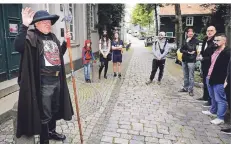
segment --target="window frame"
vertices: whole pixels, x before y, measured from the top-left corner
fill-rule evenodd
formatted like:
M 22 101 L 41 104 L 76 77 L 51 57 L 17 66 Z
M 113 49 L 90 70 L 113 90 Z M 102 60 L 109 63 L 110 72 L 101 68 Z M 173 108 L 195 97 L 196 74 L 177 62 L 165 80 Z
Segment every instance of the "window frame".
M 190 17 L 186 17 L 186 26 L 193 26 L 194 22 L 194 17 L 192 16 L 188 16 Z M 190 22 L 191 19 L 191 23 L 187 23 Z
M 76 6 L 72 3 L 68 4 L 68 15 L 70 11 L 70 7 L 72 11 L 71 15 L 72 13 L 72 20 L 70 24 L 70 31 L 71 37 L 72 35 L 71 41 L 75 41 L 76 37 L 75 39 L 75 7 L 73 6 Z M 72 27 L 72 32 L 71 29 L 71 25 Z M 71 4 L 71 8 L 70 6 Z

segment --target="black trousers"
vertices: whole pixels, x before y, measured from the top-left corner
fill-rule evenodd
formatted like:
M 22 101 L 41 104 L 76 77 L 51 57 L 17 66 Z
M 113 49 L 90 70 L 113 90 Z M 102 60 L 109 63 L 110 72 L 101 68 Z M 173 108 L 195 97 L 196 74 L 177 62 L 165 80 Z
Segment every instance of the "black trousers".
M 211 104 L 211 98 L 210 98 L 207 86 L 206 79 L 208 73 L 209 67 L 207 65 L 202 63 L 202 67 L 203 79 L 203 99 L 207 101 L 208 101 L 209 104 Z
M 44 140 L 48 139 L 48 135 L 49 131 L 55 131 L 56 127 L 56 124 L 55 115 L 58 114 L 60 103 L 60 82 L 59 77 L 49 76 L 41 76 L 41 89 L 40 93 L 42 98 L 42 104 L 43 108 L 41 118 L 42 124 L 41 129 L 42 127 L 42 131 L 40 135 L 40 140 Z
M 100 55 L 100 62 L 102 63 L 100 64 L 100 68 L 99 68 L 99 76 L 100 76 L 103 69 L 104 68 L 104 76 L 106 76 L 107 75 L 107 71 L 108 71 L 108 61 L 107 58 L 105 58 L 102 56 L 102 54 Z M 105 67 L 105 68 L 104 67 Z
M 159 72 L 158 81 L 162 81 L 161 80 L 163 76 L 165 63 L 166 60 L 165 59 L 161 60 L 159 60 L 153 59 L 152 64 L 152 69 L 150 77 L 150 79 L 152 82 L 159 67 Z

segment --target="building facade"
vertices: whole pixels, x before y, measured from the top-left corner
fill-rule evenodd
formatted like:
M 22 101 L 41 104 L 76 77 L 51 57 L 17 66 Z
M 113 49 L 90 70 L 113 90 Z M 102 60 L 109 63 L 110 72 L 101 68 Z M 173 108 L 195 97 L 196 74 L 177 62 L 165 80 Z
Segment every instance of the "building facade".
M 94 4 L 90 4 L 90 15 L 87 14 L 87 4 L 1 4 L 0 7 L 0 82 L 17 77 L 20 59 L 20 54 L 14 50 L 13 41 L 18 32 L 18 28 L 21 22 L 21 9 L 27 7 L 31 7 L 33 11 L 43 10 L 47 10 L 51 14 L 56 14 L 60 16 L 59 20 L 56 23 L 52 28 L 52 32 L 57 36 L 61 43 L 64 40 L 65 24 L 62 20 L 65 14 L 69 13 L 68 12 L 72 14 L 72 21 L 70 25 L 70 30 L 72 37 L 71 44 L 73 61 L 75 70 L 82 67 L 82 59 L 81 61 L 82 53 L 82 48 L 84 45 L 84 41 L 88 38 L 87 27 L 87 19 L 90 23 L 90 36 L 92 43 L 93 52 L 96 53 L 98 52 L 98 39 L 99 41 L 98 31 L 95 26 L 97 24 L 98 18 L 97 13 L 98 9 L 98 5 Z M 69 62 L 68 52 L 65 53 L 64 58 L 67 73 L 71 72 L 69 66 L 70 60 Z M 33 28 L 33 26 L 30 27 Z

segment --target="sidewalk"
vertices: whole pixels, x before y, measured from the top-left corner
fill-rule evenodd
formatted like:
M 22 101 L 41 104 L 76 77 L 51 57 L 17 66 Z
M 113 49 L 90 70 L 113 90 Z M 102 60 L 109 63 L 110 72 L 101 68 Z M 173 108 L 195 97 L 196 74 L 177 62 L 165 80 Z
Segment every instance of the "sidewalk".
M 112 62 L 109 62 L 108 73 L 108 79 L 104 79 L 102 75 L 101 80 L 98 80 L 90 84 L 89 83 L 85 83 L 84 79 L 83 68 L 75 72 L 77 88 L 78 97 L 80 109 L 80 114 L 82 127 L 84 138 L 84 140 L 88 139 L 88 138 L 101 114 L 105 109 L 107 103 L 111 96 L 111 93 L 119 79 L 118 77 L 115 78 L 113 77 Z M 57 122 L 57 131 L 65 134 L 68 138 L 63 142 L 68 144 L 73 143 L 77 143 L 79 140 L 78 128 L 76 114 L 71 121 L 61 121 L 63 120 Z M 13 143 L 13 122 L 14 121 L 10 120 L 0 125 L 0 144 L 8 144 Z M 122 72 L 122 80 L 125 73 L 125 69 L 128 62 L 134 50 L 127 51 L 129 52 L 124 51 L 123 57 Z M 73 91 L 72 82 L 68 77 L 68 85 L 71 96 L 74 112 L 75 110 L 74 93 Z M 94 66 L 94 76 L 98 79 L 98 69 L 99 67 L 96 63 Z M 59 142 L 54 142 L 54 141 L 50 143 L 61 143 Z M 103 76 L 103 71 L 102 74 Z M 37 140 L 38 142 L 38 137 Z

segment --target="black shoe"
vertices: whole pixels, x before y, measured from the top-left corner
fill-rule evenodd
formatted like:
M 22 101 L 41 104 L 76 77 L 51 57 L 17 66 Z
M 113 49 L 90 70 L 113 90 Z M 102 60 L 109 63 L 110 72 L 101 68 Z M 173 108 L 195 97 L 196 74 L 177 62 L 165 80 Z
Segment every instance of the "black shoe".
M 181 89 L 177 92 L 187 92 L 189 91 L 184 88 Z
M 49 144 L 49 140 L 40 140 L 40 144 Z
M 221 129 L 221 132 L 227 134 L 231 135 L 231 128 L 227 128 L 229 129 Z
M 105 74 L 104 78 L 107 79 L 107 76 Z
M 148 85 L 152 83 L 152 80 L 148 80 L 150 81 L 146 82 L 146 85 Z
M 66 136 L 62 134 L 60 134 L 55 131 L 50 131 L 49 134 L 49 139 L 57 140 L 58 141 L 62 141 L 66 139 Z
M 121 78 L 121 73 L 119 73 L 118 77 Z
M 206 107 L 210 107 L 212 105 L 208 102 L 205 103 L 201 106 Z
M 189 94 L 190 96 L 194 96 L 194 95 L 193 91 L 190 91 Z
M 101 79 L 101 75 L 99 75 L 99 79 Z
M 201 102 L 205 102 L 207 101 L 202 98 L 204 97 L 196 99 L 196 100 Z
M 117 75 L 114 71 L 114 77 L 118 76 Z

